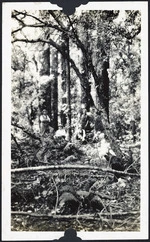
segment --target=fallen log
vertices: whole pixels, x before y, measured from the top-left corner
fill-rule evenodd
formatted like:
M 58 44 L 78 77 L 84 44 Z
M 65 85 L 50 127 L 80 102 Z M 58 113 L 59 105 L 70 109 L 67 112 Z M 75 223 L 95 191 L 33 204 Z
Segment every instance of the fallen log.
M 125 145 L 127 146 L 121 145 L 120 144 L 120 148 L 126 150 L 130 149 L 131 148 L 140 148 L 141 147 L 141 143 L 139 142 L 138 142 L 134 144 Z
M 76 169 L 74 170 L 80 169 L 90 170 L 89 169 L 92 171 L 93 170 L 97 170 L 99 171 L 112 173 L 125 175 L 126 176 L 131 176 L 140 177 L 140 174 L 134 173 L 130 173 L 123 171 L 119 171 L 108 168 L 101 168 L 97 166 L 85 165 L 73 165 L 67 164 L 69 165 L 55 165 L 45 166 L 31 167 L 19 168 L 11 169 L 11 172 L 14 173 L 29 172 L 27 171 L 32 172 L 34 172 L 42 170 L 52 170 L 59 169 L 57 170 L 62 169 Z
M 96 220 L 94 219 L 100 220 L 101 216 L 108 217 L 106 216 L 111 216 L 111 218 L 115 217 L 128 216 L 139 215 L 140 213 L 140 211 L 134 211 L 118 213 L 101 213 L 97 213 L 97 217 L 94 213 L 93 215 L 89 214 L 84 214 L 78 215 L 80 214 L 74 215 L 60 215 L 44 214 L 39 214 L 30 212 L 18 211 L 11 211 L 11 215 L 29 216 L 34 217 L 52 219 L 89 219 Z
M 140 148 L 141 147 L 141 143 L 140 142 L 136 142 L 138 143 L 128 145 L 127 147 L 130 148 Z

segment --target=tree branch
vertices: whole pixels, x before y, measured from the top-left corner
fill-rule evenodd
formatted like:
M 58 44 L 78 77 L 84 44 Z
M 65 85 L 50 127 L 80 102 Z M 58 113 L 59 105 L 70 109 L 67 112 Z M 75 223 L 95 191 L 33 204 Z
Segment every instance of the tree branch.
M 77 41 L 77 46 L 80 48 L 84 55 L 87 63 L 89 60 L 90 64 L 89 67 L 91 68 L 91 72 L 94 78 L 97 87 L 99 85 L 98 77 L 97 75 L 91 59 L 90 55 L 88 55 L 87 51 L 84 47 L 83 43 L 81 42 L 79 38 L 75 32 L 73 25 L 69 17 L 68 17 L 73 30 L 74 37 L 70 34 L 70 33 L 59 20 L 56 16 L 53 11 L 49 11 L 50 13 L 56 21 L 60 26 L 54 25 L 47 23 L 44 22 L 39 19 L 38 18 L 26 13 L 22 13 L 17 11 L 18 14 L 24 14 L 24 15 L 32 17 L 44 25 L 28 25 L 24 23 L 24 22 L 14 15 L 12 16 L 15 18 L 21 23 L 23 27 L 50 27 L 58 30 L 69 35 L 69 37 L 73 39 L 74 38 L 75 37 Z M 19 42 L 17 41 L 28 43 L 32 43 L 41 42 L 50 44 L 54 47 L 66 58 L 68 58 L 68 57 L 64 51 L 62 50 L 60 46 L 55 43 L 52 39 L 46 40 L 39 39 L 35 40 L 20 39 L 16 39 L 11 43 Z M 84 79 L 83 78 L 83 77 L 79 70 L 75 64 L 76 63 L 72 60 L 74 59 L 69 58 L 70 63 L 72 68 L 73 68 L 80 80 Z M 83 87 L 84 91 L 85 89 L 85 88 L 81 81 L 81 86 Z M 99 89 L 97 88 L 96 90 L 97 90 L 99 96 Z M 17 30 L 16 30 L 11 33 L 17 32 Z
M 94 67 L 91 55 L 90 54 L 84 46 L 84 45 L 79 38 L 75 30 L 72 22 L 69 16 L 68 17 L 69 21 L 73 31 L 74 36 L 77 41 L 77 45 L 79 49 L 80 48 L 81 49 L 86 61 L 88 64 L 89 70 L 91 71 L 91 75 L 92 74 L 95 81 L 95 86 L 99 87 L 100 81 L 99 83 L 99 78 Z M 100 96 L 99 88 L 96 88 L 96 89 L 98 96 L 99 98 Z
M 12 34 L 14 34 L 19 31 L 20 31 L 25 27 L 23 26 L 21 27 L 20 28 L 13 31 L 12 30 Z
M 43 43 L 47 43 L 51 45 L 57 49 L 64 57 L 68 59 L 68 58 L 67 54 L 63 50 L 58 44 L 51 39 L 47 40 L 44 40 L 39 38 L 37 39 L 30 39 L 32 40 L 26 39 L 16 39 L 11 42 L 13 43 L 18 42 L 33 43 L 41 42 Z M 69 60 L 72 68 L 73 68 L 77 75 L 80 79 L 81 81 L 83 77 L 82 76 L 82 75 L 76 65 L 74 61 L 69 56 Z
M 54 219 L 76 219 L 76 218 L 80 219 L 95 220 L 99 220 L 100 222 L 101 218 L 99 218 L 102 216 L 106 216 L 104 217 L 110 216 L 110 213 L 100 213 L 99 212 L 100 217 L 98 217 L 94 216 L 90 214 L 74 215 L 50 215 L 42 214 L 32 213 L 20 211 L 11 211 L 11 214 L 14 215 L 19 215 L 26 216 L 37 217 L 42 219 L 43 218 L 51 219 L 49 218 Z M 138 211 L 133 211 L 129 212 L 111 213 L 112 217 L 127 216 L 139 215 L 141 213 Z
M 28 16 L 34 19 L 43 24 L 45 24 L 45 22 L 44 22 L 40 19 L 34 16 L 29 14 L 26 12 L 20 12 L 16 10 L 15 11 L 16 14 L 12 14 L 12 18 L 18 18 L 16 16 L 20 15 L 24 15 L 24 17 Z M 20 19 L 19 20 L 20 22 Z
M 49 12 L 54 19 L 58 24 L 58 25 L 62 27 L 60 28 L 64 31 L 66 31 L 66 29 L 61 20 L 60 22 L 59 20 L 52 10 L 47 11 Z
M 15 136 L 11 133 L 11 136 L 15 143 L 18 149 L 20 150 L 21 154 L 23 154 L 23 150 L 22 150 L 20 145 L 19 145 Z
M 57 186 L 55 181 L 52 175 L 52 178 L 51 178 L 55 187 L 56 191 L 56 197 L 55 210 L 55 215 L 57 213 L 57 209 L 59 200 L 59 195 Z
M 134 173 L 128 173 L 123 171 L 119 171 L 105 168 L 101 168 L 97 166 L 85 165 L 73 165 L 67 164 L 69 165 L 59 165 L 43 166 L 33 167 L 29 167 L 13 169 L 12 168 L 11 172 L 14 173 L 24 172 L 31 171 L 35 172 L 41 170 L 52 170 L 61 169 L 59 170 L 64 169 L 73 169 L 77 170 L 77 169 L 81 170 L 79 169 L 86 170 L 97 170 L 99 171 L 112 173 L 126 175 L 136 177 L 140 177 L 140 174 Z
M 39 24 L 27 24 L 22 20 L 17 17 L 17 16 L 13 14 L 12 17 L 13 18 L 14 18 L 21 23 L 23 27 L 39 28 L 48 27 L 55 29 L 56 29 L 61 32 L 68 32 L 65 28 L 61 28 L 57 25 L 53 25 L 53 24 L 41 21 L 40 19 L 36 17 L 26 13 L 21 13 L 20 11 L 20 14 L 23 14 L 29 17 L 33 17 L 32 18 L 37 20 L 41 23 Z M 14 32 L 13 30 L 12 34 Z M 16 30 L 15 32 L 17 32 Z
M 12 122 L 11 125 L 22 130 L 22 131 L 34 139 L 41 141 L 41 139 L 34 134 L 31 133 L 23 127 L 17 124 Z
M 91 72 L 96 83 L 96 85 L 100 83 L 98 82 L 97 84 L 98 77 L 95 70 L 91 57 L 88 52 L 85 48 L 84 45 L 79 38 L 75 30 L 72 22 L 69 16 L 67 16 L 71 27 L 72 27 L 72 31 L 73 31 L 74 38 L 73 37 L 70 33 L 68 34 L 70 38 L 71 37 L 73 40 L 75 38 L 77 42 L 76 43 L 78 47 L 79 48 L 80 48 L 83 54 L 84 55 L 87 62 L 89 61 L 90 63 L 89 67 L 91 70 Z M 61 27 L 61 29 L 66 31 L 66 30 L 64 26 L 64 24 L 63 26 L 61 21 L 59 21 L 59 20 L 56 16 L 53 11 L 49 11 L 50 13 L 57 22 Z

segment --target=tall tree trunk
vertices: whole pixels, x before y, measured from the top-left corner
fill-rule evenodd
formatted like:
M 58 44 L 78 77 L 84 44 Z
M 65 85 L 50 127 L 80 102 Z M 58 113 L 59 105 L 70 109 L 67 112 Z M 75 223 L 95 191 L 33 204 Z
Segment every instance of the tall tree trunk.
M 52 69 L 51 74 L 53 74 L 54 78 L 51 82 L 51 110 L 52 116 L 51 114 L 52 122 L 52 128 L 53 126 L 54 130 L 57 130 L 58 128 L 58 54 L 57 50 L 53 48 L 52 51 Z
M 88 54 L 90 49 L 89 40 L 90 36 L 89 31 L 88 18 L 86 24 L 85 22 L 84 31 L 84 40 L 83 38 L 85 52 L 83 52 L 82 59 L 82 67 L 83 69 L 82 74 L 83 78 L 82 79 L 82 83 L 84 87 L 84 89 L 82 86 L 83 93 L 82 102 L 84 103 L 87 110 L 88 112 L 90 108 L 90 107 L 94 106 L 94 102 L 92 97 L 91 94 L 91 83 L 89 82 L 90 78 L 89 58 L 89 54 Z
M 48 114 L 51 120 L 52 120 L 52 115 L 51 100 L 51 83 L 50 81 L 46 89 L 46 98 L 45 103 Z
M 33 59 L 33 61 L 35 65 L 36 71 L 35 75 L 36 79 L 36 91 L 38 104 L 37 111 L 38 123 L 39 128 L 40 126 L 40 107 L 41 109 L 40 104 L 40 100 L 39 96 L 40 88 L 40 77 L 38 64 L 38 60 L 37 60 L 35 55 L 34 54 L 32 61 Z
M 67 93 L 66 95 L 67 89 L 67 62 L 66 58 L 62 55 L 61 56 L 61 78 L 59 94 L 60 95 L 59 99 L 60 103 L 59 104 L 59 108 L 60 122 L 63 128 L 65 128 L 66 127 L 67 119 L 66 111 L 67 107 Z M 66 50 L 66 46 L 65 39 L 63 44 L 62 45 L 62 49 L 64 53 Z M 62 39 L 64 39 L 64 37 L 62 34 Z
M 68 56 L 67 61 L 67 74 L 66 72 L 67 76 L 67 96 L 68 112 L 68 138 L 70 142 L 71 138 L 71 92 L 70 88 L 71 84 L 70 73 L 70 69 L 69 54 L 69 38 L 67 35 L 66 40 L 66 47 L 67 47 L 66 51 Z
M 40 76 L 44 76 L 45 75 L 49 76 L 50 74 L 50 49 L 48 45 L 46 43 L 45 48 L 42 52 L 39 57 L 41 58 L 39 60 L 41 64 L 41 67 L 39 71 Z
M 102 95 L 101 96 L 101 102 L 102 106 L 104 109 L 107 115 L 108 123 L 109 121 L 109 80 L 108 73 L 107 69 L 109 68 L 109 62 L 110 61 L 106 60 L 103 62 L 102 69 L 102 76 L 101 91 Z
M 39 68 L 35 61 L 34 59 L 34 61 L 36 65 L 37 71 L 39 71 L 39 79 L 40 81 L 40 76 L 48 76 L 49 78 L 51 70 L 50 65 L 50 46 L 46 44 L 44 47 L 44 49 L 39 55 Z M 40 107 L 40 109 L 41 109 L 45 108 L 47 111 L 49 116 L 51 117 L 51 84 L 50 81 L 46 87 L 43 97 L 45 101 Z
M 62 80 L 63 78 L 62 87 L 62 91 L 65 98 L 62 99 L 62 105 L 63 107 L 66 103 L 67 108 L 67 112 L 65 111 L 64 115 L 67 115 L 67 123 L 68 139 L 70 142 L 71 138 L 71 92 L 70 87 L 71 89 L 70 69 L 70 64 L 69 43 L 69 37 L 65 34 L 63 32 L 62 37 L 63 41 L 64 40 L 62 45 L 62 49 L 65 54 L 65 56 L 62 55 Z

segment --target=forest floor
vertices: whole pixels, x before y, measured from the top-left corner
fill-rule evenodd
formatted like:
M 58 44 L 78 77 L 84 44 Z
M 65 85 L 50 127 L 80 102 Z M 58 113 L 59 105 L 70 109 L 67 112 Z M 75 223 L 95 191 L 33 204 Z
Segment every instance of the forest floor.
M 11 231 L 64 231 L 71 227 L 78 231 L 140 231 L 140 180 L 139 155 L 140 151 L 139 147 L 134 147 L 133 158 L 133 165 L 136 170 L 133 174 L 125 171 L 115 178 L 116 173 L 109 168 L 109 162 L 105 159 L 100 159 L 97 147 L 97 143 L 91 143 L 83 144 L 79 143 L 75 145 L 68 144 L 62 149 L 48 148 L 43 151 L 42 147 L 37 151 L 38 162 L 33 167 L 33 164 L 27 164 L 22 167 L 23 161 L 21 167 L 16 165 L 12 167 L 11 207 L 12 211 L 11 220 Z M 30 144 L 28 144 L 28 156 L 29 157 Z

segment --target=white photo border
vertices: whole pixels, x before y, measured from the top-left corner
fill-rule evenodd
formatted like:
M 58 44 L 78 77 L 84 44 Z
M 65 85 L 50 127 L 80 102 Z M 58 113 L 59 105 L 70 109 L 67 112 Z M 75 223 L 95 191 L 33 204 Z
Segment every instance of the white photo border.
M 11 218 L 10 203 L 10 196 L 11 172 L 10 168 L 11 154 L 11 112 L 11 9 L 18 9 L 43 9 L 62 10 L 59 7 L 48 2 L 3 2 L 2 5 L 2 240 L 16 241 L 33 240 L 51 240 L 58 239 L 64 235 L 64 231 L 60 232 L 15 232 L 11 231 L 11 226 L 10 222 Z M 126 240 L 133 239 L 135 240 L 148 239 L 148 187 L 148 135 L 148 1 L 139 1 L 99 2 L 94 2 L 92 1 L 85 5 L 81 5 L 78 9 L 85 10 L 124 10 L 122 9 L 131 10 L 140 10 L 142 14 L 141 26 L 142 24 L 141 33 L 141 65 L 142 69 L 141 76 L 141 139 L 141 191 L 141 228 L 140 232 L 78 232 L 77 236 L 84 240 Z

